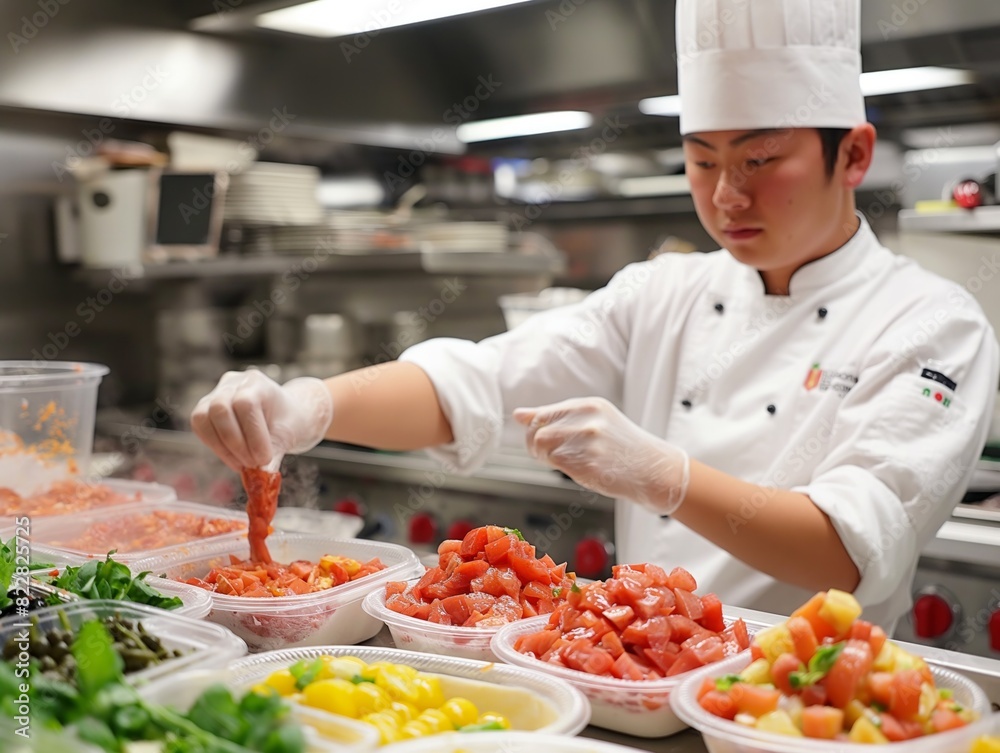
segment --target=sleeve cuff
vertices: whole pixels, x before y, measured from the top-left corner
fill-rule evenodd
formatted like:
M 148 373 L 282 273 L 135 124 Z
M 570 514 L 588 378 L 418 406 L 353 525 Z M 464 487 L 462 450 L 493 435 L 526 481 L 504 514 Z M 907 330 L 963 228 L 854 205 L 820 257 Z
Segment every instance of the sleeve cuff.
M 886 601 L 901 587 L 908 585 L 902 582 L 911 576 L 911 565 L 917 558 L 917 541 L 913 525 L 900 500 L 884 484 L 871 474 L 855 466 L 839 466 L 810 484 L 793 488 L 795 492 L 806 494 L 830 519 L 850 557 L 858 568 L 861 578 L 854 595 L 862 605 L 872 605 Z

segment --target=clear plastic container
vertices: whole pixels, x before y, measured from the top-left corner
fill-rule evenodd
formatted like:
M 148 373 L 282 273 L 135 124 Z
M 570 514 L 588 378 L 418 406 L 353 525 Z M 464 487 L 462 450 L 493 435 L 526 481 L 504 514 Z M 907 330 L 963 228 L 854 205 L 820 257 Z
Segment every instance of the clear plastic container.
M 564 679 L 586 695 L 591 704 L 592 714 L 591 725 L 646 738 L 661 737 L 677 733 L 689 726 L 670 710 L 670 697 L 690 673 L 681 674 L 657 680 L 632 681 L 609 677 L 600 677 L 569 668 L 555 665 L 516 651 L 514 645 L 518 637 L 543 630 L 548 621 L 548 616 L 539 616 L 503 626 L 493 639 L 492 648 L 499 660 Z M 750 637 L 767 626 L 745 620 Z M 724 607 L 727 625 L 733 621 L 736 610 Z
M 386 606 L 385 588 L 369 593 L 362 607 L 367 614 L 384 623 L 389 629 L 394 643 L 397 647 L 410 650 L 458 657 L 482 661 L 497 661 L 498 657 L 491 648 L 491 640 L 500 627 L 473 627 L 447 626 L 412 617 L 393 611 Z M 416 584 L 418 580 L 407 581 L 407 590 Z
M 40 510 L 30 499 L 24 504 L 16 500 L 9 500 L 7 504 L 0 498 L 0 530 L 6 530 L 15 526 L 15 517 L 28 516 L 33 522 L 45 518 L 103 510 L 129 504 L 158 504 L 177 501 L 176 492 L 171 487 L 160 484 L 110 478 L 92 481 L 77 480 L 81 484 L 108 489 L 115 494 L 105 499 L 95 496 L 82 499 L 78 505 L 74 505 L 72 500 L 66 498 L 71 492 L 63 494 L 59 511 L 51 511 L 51 505 L 46 505 L 46 511 Z
M 845 753 L 853 749 L 861 753 L 887 753 L 904 750 L 908 753 L 968 753 L 971 742 L 977 735 L 969 733 L 976 725 L 959 730 L 934 734 L 901 743 L 876 745 L 798 738 L 760 731 L 714 716 L 703 709 L 697 701 L 697 692 L 706 678 L 716 678 L 726 674 L 742 672 L 750 662 L 749 652 L 689 673 L 671 698 L 671 705 L 676 715 L 701 733 L 709 753 Z M 985 716 L 991 713 L 990 703 L 982 689 L 964 676 L 942 666 L 928 662 L 937 687 L 952 690 L 956 702 Z M 980 727 L 980 734 L 986 734 L 987 727 Z
M 307 753 L 365 753 L 379 747 L 379 734 L 373 726 L 360 722 L 296 704 L 290 704 L 293 718 L 302 726 L 307 741 Z M 140 693 L 145 700 L 186 713 L 201 693 L 210 686 L 217 683 L 223 684 L 236 694 L 246 692 L 252 683 L 233 681 L 231 671 L 196 669 L 172 674 L 141 689 Z
M 165 648 L 182 650 L 185 655 L 125 676 L 132 685 L 142 685 L 181 669 L 196 668 L 220 668 L 247 652 L 246 644 L 231 632 L 219 626 L 148 606 L 108 600 L 92 600 L 44 608 L 32 614 L 43 631 L 63 626 L 59 614 L 63 613 L 75 632 L 84 622 L 115 616 L 124 619 L 141 621 L 146 631 L 160 639 Z M 0 620 L 0 646 L 5 646 L 8 640 L 22 632 L 25 618 L 14 616 Z
M 41 559 L 47 551 L 55 556 L 68 555 L 91 559 L 96 558 L 104 559 L 109 551 L 117 550 L 113 558 L 130 566 L 137 561 L 173 552 L 187 552 L 194 544 L 218 540 L 235 541 L 245 539 L 248 520 L 245 511 L 227 509 L 194 503 L 174 501 L 157 504 L 135 504 L 69 516 L 61 516 L 32 521 L 30 536 L 33 549 L 38 550 L 35 559 Z M 239 525 L 235 530 L 200 539 L 183 529 L 171 530 L 165 514 L 192 515 Z M 122 525 L 146 525 L 150 536 L 158 536 L 157 540 L 171 542 L 160 546 L 143 545 L 122 540 L 117 532 Z M 87 534 L 91 541 L 85 546 L 79 539 Z
M 370 591 L 384 589 L 385 582 L 411 578 L 423 569 L 413 552 L 401 546 L 357 539 L 335 540 L 325 536 L 276 532 L 267 538 L 267 546 L 275 562 L 288 563 L 298 560 L 318 561 L 325 554 L 344 556 L 363 562 L 378 557 L 387 568 L 364 578 L 323 591 L 301 595 L 270 598 L 248 598 L 210 593 L 212 608 L 208 619 L 230 629 L 245 640 L 253 652 L 296 646 L 311 646 L 335 643 L 352 644 L 372 638 L 381 628 L 382 622 L 365 614 L 361 607 L 362 600 Z M 203 577 L 214 567 L 229 565 L 231 556 L 244 560 L 249 558 L 249 543 L 245 539 L 214 542 L 192 547 L 185 553 L 168 553 L 165 557 L 136 562 L 136 567 L 182 581 L 192 577 Z
M 454 733 L 396 743 L 382 748 L 382 753 L 537 753 L 541 751 L 548 753 L 642 753 L 639 749 L 581 737 L 567 737 L 527 732 L 488 732 L 466 735 Z
M 387 648 L 339 646 L 324 646 L 313 648 L 270 652 L 238 660 L 228 666 L 235 682 L 245 684 L 260 682 L 275 670 L 284 669 L 302 659 L 308 660 L 323 656 L 354 656 L 368 663 L 385 662 L 408 665 L 419 671 L 439 676 L 445 698 L 464 696 L 483 711 L 489 710 L 506 716 L 516 730 L 557 735 L 576 735 L 586 727 L 590 717 L 590 707 L 584 695 L 561 679 L 506 665 Z
M 48 488 L 52 482 L 71 477 L 85 477 L 88 471 L 92 450 L 98 388 L 102 378 L 110 371 L 105 365 L 87 363 L 39 360 L 33 361 L 0 361 L 0 477 L 5 487 L 23 496 Z

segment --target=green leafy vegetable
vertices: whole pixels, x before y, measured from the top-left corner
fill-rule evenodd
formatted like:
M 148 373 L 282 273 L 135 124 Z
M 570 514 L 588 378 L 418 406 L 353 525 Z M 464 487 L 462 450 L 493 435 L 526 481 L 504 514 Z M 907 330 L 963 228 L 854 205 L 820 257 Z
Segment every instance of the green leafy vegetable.
M 789 674 L 789 682 L 793 689 L 803 688 L 814 684 L 827 675 L 846 645 L 844 642 L 818 648 L 810 660 L 806 672 L 793 672 Z
M 582 591 L 576 583 L 575 582 L 572 584 L 571 591 L 573 593 L 581 593 Z
M 13 600 L 9 598 L 8 593 L 11 587 L 11 583 L 16 570 L 16 550 L 15 539 L 13 538 L 6 543 L 0 542 L 0 610 L 4 609 L 12 604 Z
M 177 597 L 167 597 L 157 591 L 145 580 L 149 573 L 145 572 L 133 576 L 127 565 L 114 561 L 109 553 L 104 561 L 93 560 L 79 567 L 66 567 L 60 575 L 51 581 L 52 585 L 88 599 L 108 599 L 121 600 L 144 604 L 165 609 L 172 609 L 182 606 L 183 602 Z M 57 597 L 51 597 L 54 603 L 59 603 Z
M 290 667 L 289 671 L 296 680 L 296 686 L 300 691 L 316 680 L 323 667 L 323 662 L 319 657 L 310 662 L 301 659 Z
M 470 732 L 501 731 L 506 728 L 498 721 L 485 722 L 487 723 L 472 724 L 461 727 L 459 731 L 463 733 Z
M 506 527 L 502 529 L 506 535 L 514 535 L 517 539 L 521 541 L 526 541 L 519 529 Z
M 553 598 L 558 598 L 561 596 L 563 588 L 559 587 L 554 587 L 556 588 L 552 588 L 552 594 Z
M 734 684 L 743 682 L 743 679 L 737 674 L 728 674 L 716 679 L 715 683 L 716 689 L 723 692 L 727 692 Z

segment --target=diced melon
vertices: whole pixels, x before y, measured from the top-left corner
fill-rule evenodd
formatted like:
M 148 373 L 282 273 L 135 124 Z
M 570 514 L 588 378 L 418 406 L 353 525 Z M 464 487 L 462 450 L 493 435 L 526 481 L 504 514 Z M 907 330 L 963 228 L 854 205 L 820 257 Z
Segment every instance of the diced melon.
M 744 682 L 759 685 L 769 684 L 771 682 L 770 671 L 770 664 L 767 659 L 762 658 L 754 661 L 743 670 L 739 675 Z
M 853 725 L 849 734 L 849 739 L 851 742 L 871 744 L 888 744 L 889 740 L 867 716 L 861 716 Z
M 769 663 L 773 663 L 780 656 L 785 653 L 794 653 L 794 645 L 791 634 L 786 624 L 782 623 L 766 629 L 756 634 L 753 641 L 760 649 L 764 657 Z
M 846 728 L 852 728 L 856 721 L 866 715 L 867 709 L 863 703 L 857 699 L 852 699 L 844 709 L 844 723 Z
M 974 740 L 969 753 L 1000 753 L 1000 737 L 992 736 L 988 737 L 984 736 Z
M 819 616 L 837 630 L 838 636 L 844 636 L 849 632 L 854 621 L 859 618 L 862 612 L 861 606 L 852 594 L 834 589 L 828 589 L 825 601 L 819 611 Z
M 939 697 L 937 691 L 930 683 L 924 682 L 921 686 L 918 715 L 918 721 L 924 721 L 929 719 L 937 704 Z
M 758 730 L 790 736 L 803 737 L 802 733 L 787 712 L 779 709 L 765 714 L 758 719 L 755 726 Z
M 894 672 L 895 660 L 897 648 L 892 641 L 887 640 L 883 645 L 879 653 L 875 658 L 873 664 L 874 671 L 881 672 Z

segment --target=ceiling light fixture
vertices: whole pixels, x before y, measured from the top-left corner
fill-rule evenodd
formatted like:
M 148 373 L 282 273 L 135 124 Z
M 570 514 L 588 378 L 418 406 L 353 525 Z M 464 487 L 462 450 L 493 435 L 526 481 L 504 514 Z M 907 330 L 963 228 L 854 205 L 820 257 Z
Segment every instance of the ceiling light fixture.
M 456 135 L 460 141 L 468 143 L 518 137 L 587 128 L 592 124 L 593 118 L 589 113 L 580 111 L 555 111 L 470 122 L 457 126 Z
M 478 12 L 523 3 L 529 0 L 350 0 L 314 0 L 310 2 L 260 14 L 254 20 L 256 26 L 298 34 L 323 37 L 336 37 L 378 32 L 385 29 Z
M 862 73 L 860 79 L 861 90 L 864 96 L 875 96 L 965 85 L 975 82 L 975 73 L 965 70 L 929 66 L 921 67 Z M 679 94 L 644 99 L 639 102 L 639 109 L 643 114 L 673 117 L 680 116 L 681 104 Z

